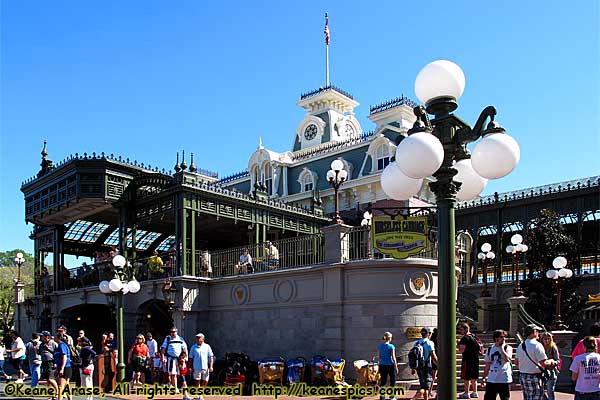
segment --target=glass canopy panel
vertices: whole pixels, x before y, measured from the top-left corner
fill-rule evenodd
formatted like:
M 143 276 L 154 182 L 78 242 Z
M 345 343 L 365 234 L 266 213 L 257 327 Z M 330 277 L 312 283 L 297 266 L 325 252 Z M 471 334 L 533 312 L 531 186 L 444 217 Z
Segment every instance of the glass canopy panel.
M 66 240 L 79 240 L 83 233 L 94 223 L 87 221 L 81 220 L 77 220 L 70 225 L 65 233 L 64 238 Z
M 114 246 L 112 245 L 117 245 L 119 241 L 118 235 L 119 233 L 119 229 L 117 228 L 111 233 L 104 243 L 105 245 Z
M 136 230 L 136 248 L 139 248 L 138 242 L 139 244 L 140 239 L 148 233 L 149 232 L 141 229 Z M 133 246 L 133 242 L 132 240 L 133 236 L 133 232 L 134 231 L 130 230 L 127 239 L 127 247 L 131 247 Z
M 87 231 L 83 233 L 79 240 L 83 242 L 89 243 L 94 242 L 98 239 L 100 235 L 110 228 L 110 225 L 101 223 L 94 223 Z
M 157 250 L 163 252 L 168 250 L 172 247 L 175 242 L 175 236 L 173 235 L 171 235 L 162 242 L 157 248 Z
M 160 233 L 152 232 L 148 232 L 148 234 L 143 237 L 140 238 L 138 243 L 137 244 L 137 248 L 141 250 L 145 250 L 161 235 Z

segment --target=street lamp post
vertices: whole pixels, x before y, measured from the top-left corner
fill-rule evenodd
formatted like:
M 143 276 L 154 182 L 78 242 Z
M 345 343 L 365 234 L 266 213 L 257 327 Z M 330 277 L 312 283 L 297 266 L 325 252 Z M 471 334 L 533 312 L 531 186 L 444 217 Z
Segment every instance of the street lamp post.
M 334 190 L 335 208 L 335 214 L 333 218 L 333 222 L 337 224 L 343 224 L 343 221 L 339 213 L 338 192 L 340 186 L 346 181 L 348 172 L 344 169 L 344 163 L 340 160 L 334 160 L 331 164 L 331 168 L 327 173 L 327 179 L 330 184 Z
M 573 275 L 573 270 L 566 268 L 567 262 L 567 258 L 560 256 L 553 260 L 553 269 L 548 270 L 546 274 L 547 278 L 554 280 L 557 288 L 556 310 L 555 314 L 554 327 L 555 330 L 566 330 L 568 327 L 562 319 L 561 316 L 561 298 L 562 286 L 565 279 L 570 279 Z
M 25 262 L 24 254 L 19 251 L 14 259 L 14 262 L 17 267 L 17 277 L 15 281 L 15 293 L 14 304 L 15 316 L 17 320 L 18 327 L 19 333 L 21 330 L 21 314 L 20 305 L 23 301 L 23 288 L 24 286 L 21 280 L 21 267 Z
M 22 252 L 18 252 L 14 260 L 15 264 L 17 267 L 17 282 L 15 283 L 20 284 L 21 282 L 21 266 L 25 263 L 25 259 Z
M 447 60 L 439 60 L 426 65 L 418 75 L 415 82 L 415 91 L 418 98 L 426 105 L 413 108 L 417 120 L 406 136 L 398 145 L 395 160 L 384 169 L 381 176 L 381 187 L 391 199 L 407 200 L 418 193 L 423 183 L 423 178 L 433 175 L 435 181 L 428 184 L 436 197 L 439 239 L 438 254 L 438 276 L 438 327 L 439 337 L 438 398 L 442 400 L 456 399 L 456 277 L 455 254 L 455 226 L 454 217 L 456 200 L 468 200 L 479 195 L 489 179 L 501 178 L 511 172 L 519 161 L 520 151 L 517 142 L 505 132 L 495 120 L 496 110 L 493 106 L 485 107 L 473 128 L 452 113 L 458 107 L 457 102 L 464 90 L 465 78 L 459 66 Z M 465 145 L 480 139 L 470 154 Z M 434 117 L 431 121 L 428 114 Z
M 127 273 L 124 268 L 127 264 L 126 258 L 120 255 L 116 255 L 112 260 L 114 272 L 113 280 L 100 282 L 99 286 L 99 290 L 109 298 L 116 296 L 117 328 L 118 354 L 118 365 L 117 363 L 118 380 L 121 382 L 125 381 L 124 336 L 123 331 L 123 295 L 129 293 L 138 293 L 141 287 L 139 283 L 133 275 L 131 280 L 127 283 Z
M 528 250 L 528 246 L 522 243 L 523 239 L 522 235 L 518 234 L 514 234 L 511 238 L 512 245 L 506 246 L 506 252 L 512 255 L 513 259 L 513 263 L 516 267 L 516 280 L 515 287 L 513 291 L 515 296 L 523 296 L 523 292 L 520 286 L 520 282 L 519 280 L 520 276 L 519 258 L 519 254 L 525 254 Z
M 495 252 L 491 251 L 492 247 L 490 243 L 484 243 L 481 247 L 481 251 L 478 255 L 478 259 L 481 261 L 483 270 L 483 280 L 484 288 L 481 293 L 481 297 L 490 297 L 491 295 L 488 289 L 488 273 L 487 268 L 488 260 L 491 261 L 495 259 Z

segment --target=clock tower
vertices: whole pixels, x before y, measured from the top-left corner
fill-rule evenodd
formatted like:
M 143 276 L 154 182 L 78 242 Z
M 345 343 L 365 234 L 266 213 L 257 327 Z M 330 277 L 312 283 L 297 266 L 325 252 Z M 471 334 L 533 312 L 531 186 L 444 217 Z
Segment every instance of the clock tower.
M 297 105 L 306 110 L 306 115 L 297 128 L 294 142 L 293 151 L 301 150 L 329 142 L 337 142 L 346 140 L 352 137 L 359 136 L 362 132 L 360 125 L 354 114 L 354 108 L 360 104 L 354 100 L 351 95 L 333 86 L 329 86 L 302 95 Z

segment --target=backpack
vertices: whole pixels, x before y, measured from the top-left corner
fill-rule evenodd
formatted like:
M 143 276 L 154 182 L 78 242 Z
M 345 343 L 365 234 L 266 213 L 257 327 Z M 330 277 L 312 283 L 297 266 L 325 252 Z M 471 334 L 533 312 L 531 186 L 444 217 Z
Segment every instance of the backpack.
M 71 344 L 67 344 L 70 352 L 70 356 L 71 364 L 74 366 L 81 366 L 82 364 L 82 360 L 78 350 L 73 346 Z
M 417 370 L 421 369 L 425 367 L 425 362 L 424 355 L 423 342 L 419 340 L 419 341 L 415 342 L 414 346 L 410 350 L 408 354 L 408 363 L 410 369 Z
M 480 356 L 484 356 L 486 352 L 486 351 L 481 341 L 475 334 L 471 333 L 469 333 L 468 336 L 472 339 L 474 344 L 477 346 L 476 353 Z M 474 345 L 474 349 L 475 351 L 475 347 Z

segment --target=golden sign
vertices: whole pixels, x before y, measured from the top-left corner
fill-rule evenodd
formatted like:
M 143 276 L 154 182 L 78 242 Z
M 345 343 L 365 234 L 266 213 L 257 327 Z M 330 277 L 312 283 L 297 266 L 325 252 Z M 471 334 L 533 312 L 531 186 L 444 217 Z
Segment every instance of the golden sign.
M 412 255 L 419 253 L 425 249 L 427 245 L 427 217 L 420 216 L 420 217 L 399 218 L 393 219 L 390 217 L 374 217 L 372 225 L 372 235 L 373 247 L 381 253 L 391 256 L 396 259 L 405 259 Z
M 422 337 L 421 333 L 422 327 L 408 327 L 406 330 L 406 335 L 407 339 L 419 339 Z

